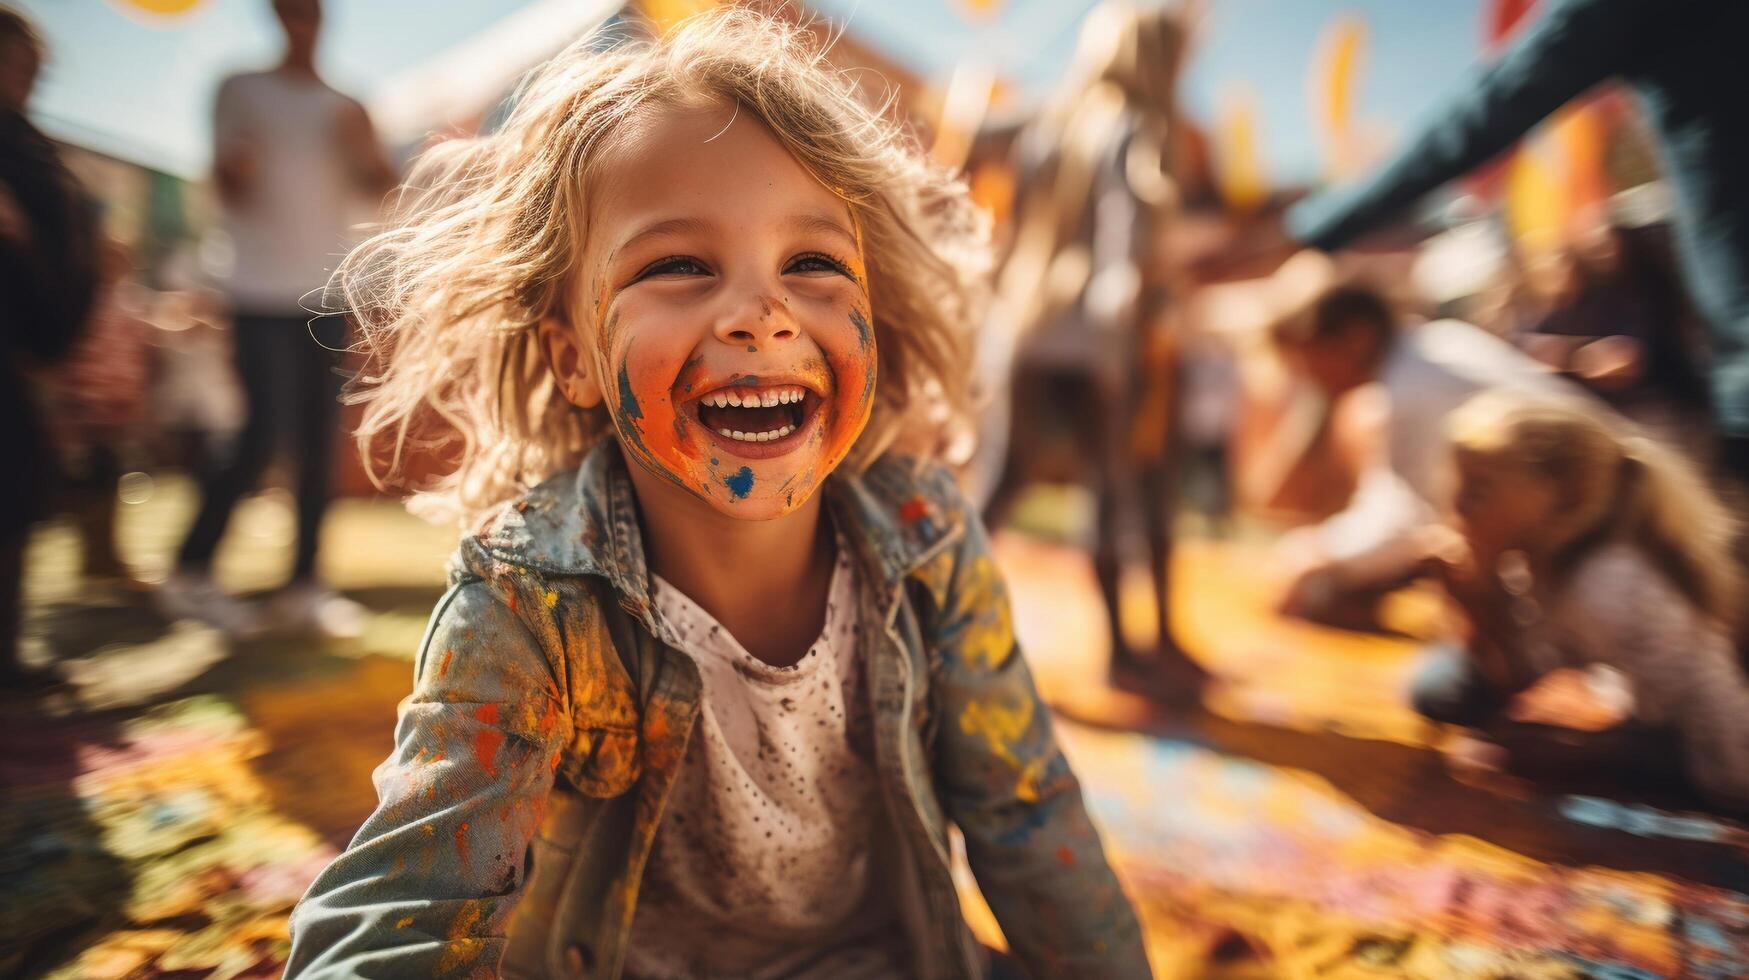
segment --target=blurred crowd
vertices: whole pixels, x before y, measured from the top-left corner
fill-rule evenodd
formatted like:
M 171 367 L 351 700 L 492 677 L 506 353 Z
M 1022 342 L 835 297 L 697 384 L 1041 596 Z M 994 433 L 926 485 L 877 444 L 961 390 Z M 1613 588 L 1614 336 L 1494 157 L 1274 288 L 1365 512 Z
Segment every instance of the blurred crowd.
M 1236 200 L 1197 125 L 1179 111 L 1178 77 L 1195 47 L 1195 17 L 1184 9 L 1105 4 L 1089 15 L 1068 81 L 1031 116 L 935 126 L 997 218 L 1001 258 L 990 313 L 977 330 L 986 421 L 963 472 L 993 527 L 1013 523 L 1025 488 L 1040 481 L 1082 485 L 1093 506 L 1085 540 L 1110 617 L 1111 683 L 1168 703 L 1193 703 L 1214 677 L 1173 635 L 1170 598 L 1173 542 L 1185 534 L 1279 534 L 1280 613 L 1355 630 L 1378 630 L 1383 599 L 1410 585 L 1440 591 L 1452 608 L 1450 638 L 1428 648 L 1409 697 L 1426 716 L 1491 732 L 1506 724 L 1512 698 L 1558 666 L 1590 670 L 1601 690 L 1628 690 L 1634 708 L 1598 764 L 1668 766 L 1676 756 L 1697 787 L 1722 806 L 1749 803 L 1749 687 L 1743 675 L 1740 534 L 1749 398 L 1740 399 L 1749 228 L 1743 227 L 1741 69 L 1693 40 L 1749 26 L 1732 2 L 1694 3 L 1678 15 L 1635 0 L 1549 0 L 1419 132 L 1335 191 Z M 279 627 L 355 636 L 364 614 L 318 578 L 316 537 L 331 485 L 346 324 L 307 305 L 345 236 L 345 199 L 379 200 L 396 182 L 360 105 L 326 86 L 313 67 L 321 7 L 313 0 L 275 0 L 286 48 L 279 66 L 226 81 L 215 109 L 215 187 L 238 253 L 230 279 L 180 284 L 101 235 L 92 204 L 27 117 L 29 85 L 44 52 L 23 16 L 0 12 L 6 150 L 0 161 L 0 239 L 9 298 L 5 425 L 27 461 L 4 506 L 7 684 L 32 682 L 16 648 L 24 543 L 32 521 L 64 514 L 80 529 L 89 587 L 151 591 L 167 615 L 201 619 L 239 636 Z M 1636 93 L 1612 139 L 1661 150 L 1662 169 L 1605 187 L 1550 228 L 1514 229 L 1498 188 L 1461 183 L 1551 112 L 1602 85 Z M 228 596 L 209 571 L 232 506 L 259 483 L 282 448 L 298 493 L 299 539 L 288 585 L 264 608 Z M 203 503 L 169 577 L 145 583 L 116 555 L 115 512 L 131 481 L 171 467 L 197 474 Z M 1120 582 L 1129 568 L 1145 568 L 1155 605 L 1156 641 L 1138 650 L 1121 621 Z

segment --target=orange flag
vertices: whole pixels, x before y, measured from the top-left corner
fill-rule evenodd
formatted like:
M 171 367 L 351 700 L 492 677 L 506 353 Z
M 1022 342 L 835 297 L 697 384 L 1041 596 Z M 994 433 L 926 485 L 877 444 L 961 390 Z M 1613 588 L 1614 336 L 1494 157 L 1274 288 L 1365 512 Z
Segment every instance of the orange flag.
M 1363 164 L 1354 114 L 1367 37 L 1366 22 L 1359 14 L 1343 13 L 1333 18 L 1321 32 L 1312 63 L 1308 89 L 1313 102 L 1314 129 L 1320 136 L 1326 174 L 1334 179 L 1350 176 Z

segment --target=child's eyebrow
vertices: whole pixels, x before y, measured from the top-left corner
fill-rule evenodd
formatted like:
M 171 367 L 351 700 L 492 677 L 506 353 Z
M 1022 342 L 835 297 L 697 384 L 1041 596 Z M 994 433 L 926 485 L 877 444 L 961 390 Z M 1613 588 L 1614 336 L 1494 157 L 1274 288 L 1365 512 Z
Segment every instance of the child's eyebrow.
M 618 244 L 608 258 L 609 266 L 623 252 L 646 239 L 689 234 L 707 234 L 716 228 L 713 223 L 699 217 L 676 217 L 656 221 L 641 228 Z M 783 223 L 788 229 L 805 233 L 825 233 L 839 237 L 854 250 L 859 250 L 859 243 L 855 235 L 840 221 L 825 213 L 815 211 L 792 214 Z
M 657 221 L 640 229 L 617 245 L 609 257 L 609 265 L 622 252 L 647 238 L 688 234 L 706 234 L 714 227 L 710 222 L 694 217 L 676 217 Z
M 821 232 L 835 235 L 844 239 L 854 250 L 860 246 L 855 235 L 839 221 L 829 215 L 819 212 L 807 212 L 792 215 L 786 223 L 792 230 L 804 232 Z

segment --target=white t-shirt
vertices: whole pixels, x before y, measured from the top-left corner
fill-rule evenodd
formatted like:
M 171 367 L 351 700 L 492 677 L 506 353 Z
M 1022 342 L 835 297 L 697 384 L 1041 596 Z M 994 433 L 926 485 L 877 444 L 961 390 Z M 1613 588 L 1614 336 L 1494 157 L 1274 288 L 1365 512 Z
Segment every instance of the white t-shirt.
M 875 822 L 883 811 L 872 758 L 870 718 L 859 652 L 855 571 L 840 541 L 822 634 L 793 667 L 775 668 L 752 656 L 703 609 L 660 577 L 654 579 L 654 605 L 698 666 L 703 682 L 703 709 L 670 795 L 643 877 L 624 971 L 631 980 L 731 977 L 753 980 L 883 980 L 905 976 L 908 960 L 897 915 L 872 858 Z
M 215 104 L 214 131 L 216 153 L 223 155 L 235 147 L 246 152 L 253 166 L 242 200 L 226 207 L 225 224 L 232 241 L 235 262 L 225 287 L 237 311 L 259 314 L 297 314 L 306 295 L 309 307 L 319 306 L 319 291 L 349 246 L 348 227 L 368 214 L 347 162 L 341 121 L 353 102 L 318 79 L 276 71 L 232 75 L 221 84 Z

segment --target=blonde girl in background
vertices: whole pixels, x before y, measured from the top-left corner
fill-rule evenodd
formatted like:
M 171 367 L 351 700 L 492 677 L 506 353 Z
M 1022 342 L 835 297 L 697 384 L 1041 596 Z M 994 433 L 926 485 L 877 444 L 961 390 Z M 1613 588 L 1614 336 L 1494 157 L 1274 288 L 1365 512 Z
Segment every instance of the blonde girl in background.
M 931 456 L 966 415 L 967 342 L 983 268 L 984 231 L 962 188 L 933 167 L 793 26 L 733 7 L 698 16 L 655 42 L 574 45 L 529 80 L 501 132 L 439 148 L 413 183 L 428 189 L 401 222 L 350 256 L 339 278 L 375 349 L 360 441 L 391 477 L 414 446 L 458 451 L 459 467 L 422 497 L 464 515 L 470 527 L 420 652 L 391 757 L 374 774 L 380 803 L 347 850 L 317 879 L 295 913 L 289 976 L 978 977 L 990 968 L 961 915 L 948 861 L 950 825 L 962 833 L 971 866 L 1021 966 L 1030 977 L 1147 977 L 1136 918 L 1112 873 L 1014 641 L 1006 596 L 978 518 Z
M 1631 685 L 1636 717 L 1626 728 L 1640 744 L 1604 762 L 1668 768 L 1675 756 L 1692 784 L 1712 802 L 1734 808 L 1749 806 L 1749 687 L 1734 639 L 1740 616 L 1741 582 L 1730 549 L 1734 522 L 1685 460 L 1582 403 L 1494 391 L 1478 395 L 1453 414 L 1450 425 L 1456 474 L 1455 527 L 1462 540 L 1446 542 L 1436 568 L 1471 627 L 1469 650 L 1434 655 L 1415 682 L 1414 701 L 1419 711 L 1438 720 L 1484 726 L 1512 695 L 1557 666 L 1604 664 L 1622 673 Z

